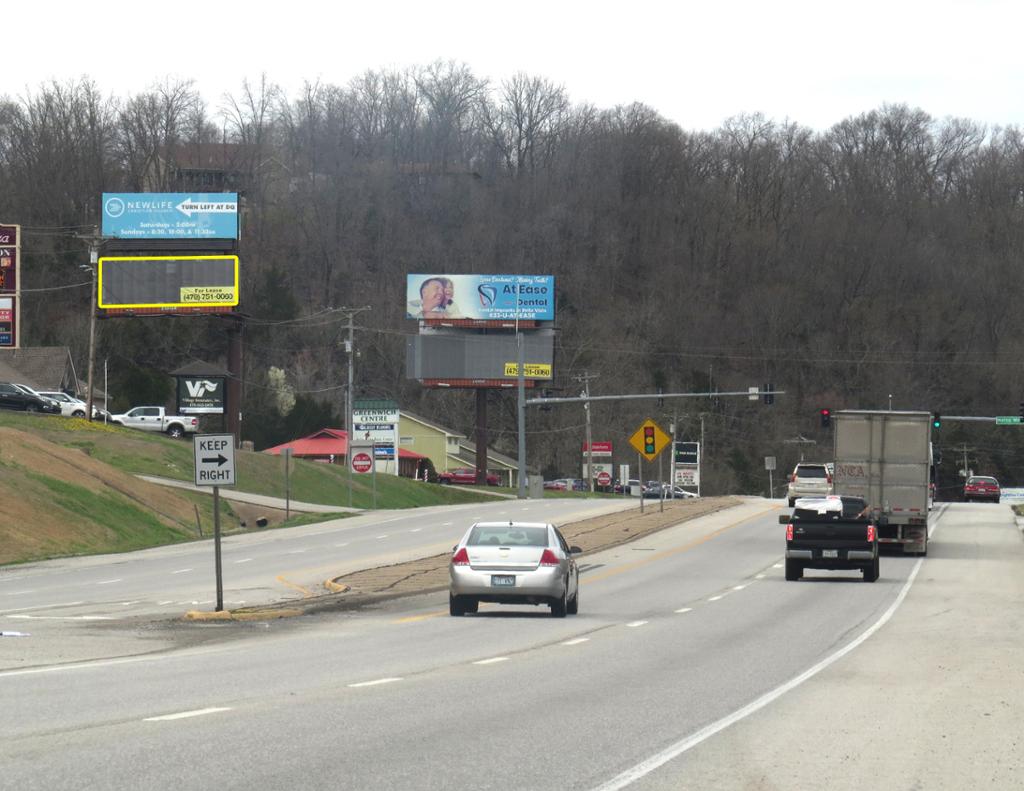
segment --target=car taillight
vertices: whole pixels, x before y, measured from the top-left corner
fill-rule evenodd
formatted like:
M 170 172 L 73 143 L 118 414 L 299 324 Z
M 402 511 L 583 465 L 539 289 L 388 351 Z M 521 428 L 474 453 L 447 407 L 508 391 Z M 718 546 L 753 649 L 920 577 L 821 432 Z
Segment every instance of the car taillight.
M 193 426 L 197 426 L 198 422 L 198 420 L 197 418 L 193 418 L 191 421 L 191 425 Z
M 794 482 L 796 477 L 794 473 L 793 475 L 792 472 L 788 477 L 789 482 Z
M 556 566 L 560 563 L 559 559 L 551 549 L 544 549 L 540 559 L 540 566 Z
M 827 474 L 826 477 L 826 482 L 831 485 L 833 481 L 832 476 Z
M 469 556 L 466 548 L 462 546 L 454 555 L 451 561 L 452 565 L 469 565 Z
M 786 541 L 792 541 L 794 537 L 794 532 L 793 523 L 788 523 L 786 529 Z
M 867 541 L 870 543 L 875 542 L 876 538 L 876 527 L 873 525 L 869 525 L 867 528 Z

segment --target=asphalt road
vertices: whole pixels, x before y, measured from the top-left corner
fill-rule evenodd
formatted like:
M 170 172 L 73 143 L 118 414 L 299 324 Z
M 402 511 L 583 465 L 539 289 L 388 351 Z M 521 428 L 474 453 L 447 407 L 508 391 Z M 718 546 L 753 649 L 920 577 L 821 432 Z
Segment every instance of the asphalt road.
M 544 608 L 483 606 L 477 616 L 450 618 L 443 593 L 393 601 L 369 611 L 251 624 L 209 624 L 188 626 L 218 640 L 134 657 L 0 671 L 6 713 L 0 725 L 0 751 L 5 783 L 18 788 L 392 788 L 427 789 L 796 788 L 827 787 L 1001 788 L 1019 765 L 1020 670 L 1021 538 L 1005 506 L 953 505 L 937 521 L 929 558 L 883 557 L 880 581 L 866 585 L 855 572 L 813 572 L 801 583 L 784 582 L 778 505 L 756 501 L 583 559 L 581 613 L 553 620 Z M 976 762 L 978 743 L 987 740 L 994 763 Z M 899 783 L 888 783 L 879 768 L 899 769 Z
M 228 608 L 256 605 L 324 593 L 323 582 L 330 577 L 360 569 L 436 554 L 449 550 L 473 522 L 482 519 L 515 519 L 527 521 L 572 521 L 637 505 L 628 498 L 596 501 L 573 499 L 506 500 L 457 506 L 381 511 L 307 526 L 230 536 L 222 540 L 224 606 Z M 175 615 L 191 609 L 213 609 L 217 598 L 213 539 L 125 554 L 63 559 L 0 569 L 0 629 L 36 631 L 53 621 L 77 621 L 95 623 L 113 619 Z M 3 664 L 3 651 L 0 645 L 0 668 Z

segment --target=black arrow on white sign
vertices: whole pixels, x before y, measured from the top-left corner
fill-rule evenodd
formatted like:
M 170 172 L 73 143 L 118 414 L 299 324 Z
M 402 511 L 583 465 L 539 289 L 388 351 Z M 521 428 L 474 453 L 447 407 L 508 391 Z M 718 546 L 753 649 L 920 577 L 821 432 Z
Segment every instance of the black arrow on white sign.
M 215 463 L 220 466 L 226 463 L 229 460 L 221 454 L 216 457 L 205 457 L 201 460 L 204 464 Z

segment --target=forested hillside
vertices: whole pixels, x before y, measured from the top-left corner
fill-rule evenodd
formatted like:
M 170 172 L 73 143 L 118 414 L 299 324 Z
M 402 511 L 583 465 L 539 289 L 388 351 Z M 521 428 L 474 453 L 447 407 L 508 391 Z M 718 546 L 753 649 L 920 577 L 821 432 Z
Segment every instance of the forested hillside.
M 86 244 L 73 236 L 96 226 L 103 191 L 177 191 L 182 184 L 167 152 L 219 147 L 237 172 L 244 203 L 241 309 L 248 314 L 243 435 L 261 447 L 342 419 L 346 368 L 344 307 L 371 306 L 357 316 L 356 396 L 397 398 L 405 408 L 472 433 L 473 401 L 470 391 L 431 392 L 404 378 L 404 336 L 417 330 L 404 314 L 406 272 L 553 274 L 557 289 L 556 392 L 575 395 L 582 387 L 573 377 L 596 373 L 592 394 L 737 390 L 768 382 L 785 391 L 771 407 L 736 398 L 594 404 L 594 439 L 616 442 L 616 463 L 630 461 L 625 440 L 646 416 L 667 424 L 678 414 L 682 437 L 696 439 L 704 416 L 707 493 L 767 490 L 762 457 L 776 454 L 782 472 L 800 457 L 826 459 L 831 437 L 817 425 L 819 407 L 910 408 L 956 415 L 1016 415 L 1024 393 L 1018 271 L 1024 249 L 1024 141 L 1019 130 L 985 128 L 967 119 L 932 119 L 924 110 L 898 105 L 867 109 L 822 132 L 756 115 L 733 118 L 714 131 L 687 131 L 642 104 L 607 109 L 578 105 L 553 81 L 526 75 L 495 85 L 460 64 L 438 63 L 402 72 L 369 71 L 346 86 L 310 84 L 301 96 L 283 96 L 266 75 L 212 106 L 199 99 L 200 84 L 166 83 L 143 95 L 116 97 L 88 81 L 48 85 L 0 100 L 0 221 L 23 225 L 24 345 L 68 344 L 84 373 L 89 304 Z M 101 321 L 98 360 L 108 360 L 111 392 L 124 406 L 170 395 L 165 373 L 193 360 L 222 361 L 227 348 L 219 319 L 157 319 Z M 987 429 L 946 420 L 939 438 L 947 481 L 965 443 L 971 467 L 1013 483 L 1019 478 L 1017 428 Z M 548 474 L 577 475 L 585 412 L 573 405 L 529 412 L 529 458 Z M 497 447 L 515 455 L 514 393 L 493 393 L 490 419 Z M 281 381 L 270 369 L 280 368 L 297 404 L 287 418 L 278 409 Z

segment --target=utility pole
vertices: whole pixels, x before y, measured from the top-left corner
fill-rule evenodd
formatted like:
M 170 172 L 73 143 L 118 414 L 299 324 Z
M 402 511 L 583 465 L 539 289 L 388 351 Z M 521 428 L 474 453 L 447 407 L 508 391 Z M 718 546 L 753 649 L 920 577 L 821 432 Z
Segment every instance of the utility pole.
M 340 312 L 348 311 L 348 337 L 345 343 L 345 348 L 348 358 L 347 385 L 345 403 L 346 457 L 348 496 L 348 507 L 352 506 L 353 493 L 352 488 L 352 453 L 353 431 L 354 371 L 355 348 L 354 343 L 354 316 L 361 312 L 370 310 L 370 305 L 359 308 L 340 308 Z M 374 457 L 372 463 L 375 470 L 376 464 L 376 458 Z
M 587 399 L 584 403 L 586 430 L 587 462 L 588 489 L 592 494 L 595 490 L 594 483 L 593 455 L 592 442 L 589 381 L 599 378 L 599 374 L 590 374 L 586 371 L 581 375 L 573 377 L 574 380 L 584 383 L 584 391 L 582 396 Z
M 96 330 L 97 296 L 97 273 L 100 237 L 98 228 L 94 227 L 92 235 L 77 237 L 89 242 L 89 265 L 79 265 L 81 269 L 90 271 L 91 279 L 89 341 L 87 376 L 87 420 L 93 421 L 94 394 L 95 340 Z

